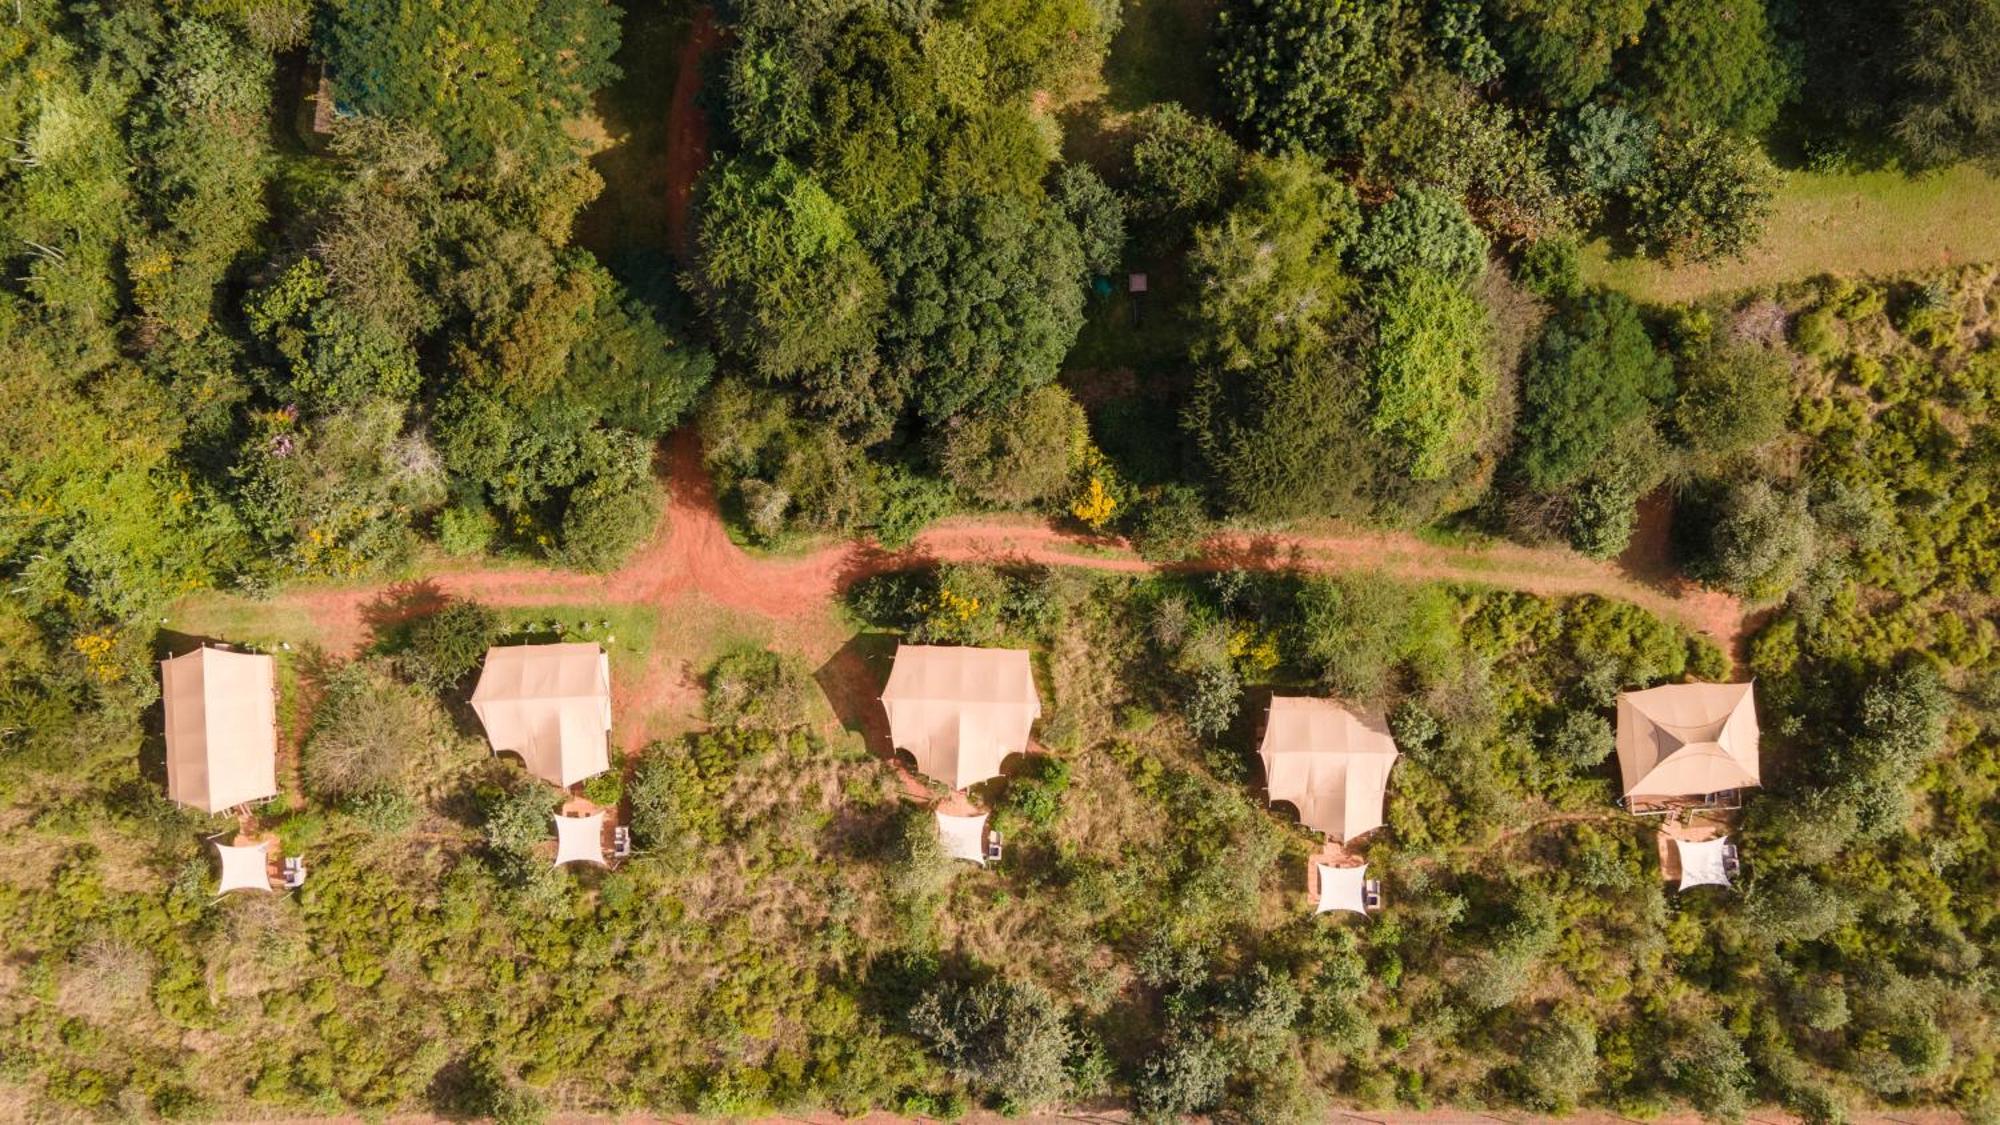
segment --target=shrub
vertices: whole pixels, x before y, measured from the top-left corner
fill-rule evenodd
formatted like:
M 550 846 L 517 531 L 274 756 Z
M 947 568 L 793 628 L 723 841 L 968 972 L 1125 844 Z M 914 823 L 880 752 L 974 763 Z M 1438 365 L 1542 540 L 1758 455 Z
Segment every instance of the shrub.
M 488 508 L 476 501 L 456 503 L 448 506 L 439 514 L 435 530 L 440 547 L 449 555 L 462 558 L 481 555 L 488 550 L 498 530 L 498 522 Z
M 1123 260 L 1126 237 L 1124 201 L 1086 163 L 1065 164 L 1054 182 L 1054 200 L 1078 231 L 1082 247 L 1086 272 L 1102 275 L 1115 271 Z
M 1672 389 L 1671 362 L 1657 351 L 1634 305 L 1621 295 L 1599 291 L 1567 307 L 1549 321 L 1529 358 L 1522 380 L 1523 416 L 1519 430 L 1517 462 L 1531 485 L 1549 490 L 1573 483 L 1597 467 L 1625 429 L 1646 416 Z
M 1518 280 L 1532 292 L 1552 300 L 1569 300 L 1580 296 L 1583 288 L 1577 243 L 1573 238 L 1554 237 L 1533 241 L 1523 249 L 1517 272 Z
M 303 748 L 302 770 L 305 789 L 319 799 L 340 802 L 382 792 L 421 793 L 438 773 L 453 742 L 448 721 L 431 698 L 387 675 L 381 666 L 367 661 L 343 666 L 330 677 L 315 713 Z
M 1405 271 L 1426 271 L 1454 280 L 1466 280 L 1478 275 L 1486 267 L 1487 241 L 1457 198 L 1437 189 L 1409 185 L 1372 212 L 1349 257 L 1355 270 L 1382 276 Z
M 444 692 L 459 684 L 478 665 L 497 632 L 498 620 L 491 610 L 477 602 L 463 599 L 452 599 L 444 604 L 437 612 L 413 622 L 409 629 L 407 646 L 396 658 L 398 668 L 407 679 L 431 692 Z
M 808 670 L 797 657 L 761 649 L 746 649 L 723 656 L 709 671 L 705 711 L 711 724 L 727 727 L 790 730 L 810 722 L 815 685 Z
M 1743 256 L 1756 241 L 1769 213 L 1779 177 L 1760 148 L 1750 141 L 1707 125 L 1664 128 L 1654 140 L 1650 169 L 1625 188 L 1632 238 L 1650 253 L 1671 263 Z
M 1043 987 L 1030 983 L 998 980 L 971 987 L 944 981 L 923 996 L 909 1014 L 910 1028 L 956 1076 L 995 1095 L 1004 1109 L 1017 1114 L 1061 1102 L 1071 1087 L 1066 1061 L 1079 1045 L 1058 1002 Z
M 1131 189 L 1137 212 L 1150 219 L 1172 219 L 1175 226 L 1183 228 L 1212 214 L 1222 205 L 1243 155 L 1224 130 L 1171 102 L 1148 107 L 1135 117 L 1132 127 L 1136 138 L 1131 150 Z
M 1142 557 L 1155 562 L 1172 562 L 1188 558 L 1198 553 L 1210 534 L 1211 526 L 1205 505 L 1199 493 L 1185 485 L 1169 484 L 1149 494 L 1144 501 L 1127 509 L 1126 533 Z
M 554 830 L 552 818 L 560 802 L 560 794 L 545 785 L 531 782 L 496 794 L 487 801 L 484 811 L 484 830 L 487 843 L 495 852 L 512 859 L 524 859 L 539 845 L 552 839 Z
M 1381 289 L 1378 299 L 1377 341 L 1370 360 L 1370 430 L 1394 448 L 1411 478 L 1420 481 L 1442 480 L 1458 472 L 1476 456 L 1491 433 L 1493 418 L 1491 403 L 1497 389 L 1490 358 L 1492 325 L 1488 308 L 1459 283 L 1436 273 L 1412 269 Z
M 991 568 L 973 565 L 949 564 L 937 570 L 933 591 L 917 610 L 919 618 L 909 631 L 911 640 L 920 643 L 977 645 L 990 643 L 998 638 L 1007 601 L 1008 585 L 1003 576 Z

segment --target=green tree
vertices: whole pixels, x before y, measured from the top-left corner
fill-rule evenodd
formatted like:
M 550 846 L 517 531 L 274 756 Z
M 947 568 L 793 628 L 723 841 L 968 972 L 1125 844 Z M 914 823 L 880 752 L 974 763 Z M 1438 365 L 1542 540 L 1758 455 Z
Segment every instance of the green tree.
M 1402 188 L 1397 195 L 1371 212 L 1361 237 L 1355 243 L 1351 256 L 1354 267 L 1360 272 L 1381 275 L 1407 270 L 1429 271 L 1451 280 L 1471 279 L 1485 268 L 1488 242 L 1458 199 L 1434 189 L 1417 186 Z
M 1816 531 L 1804 493 L 1780 491 L 1763 479 L 1753 479 L 1732 487 L 1708 520 L 1706 551 L 1693 568 L 1697 576 L 1733 592 L 1754 598 L 1773 597 L 1793 588 L 1814 558 Z
M 1792 93 L 1793 78 L 1782 55 L 1763 0 L 1654 0 L 1647 27 L 1634 51 L 1633 84 L 1636 105 L 1663 119 L 1706 123 L 1753 136 L 1767 131 Z
M 878 267 L 861 246 L 843 211 L 809 175 L 784 162 L 768 168 L 730 160 L 708 170 L 702 177 L 697 258 L 691 284 L 723 347 L 767 379 L 791 379 L 848 362 L 873 349 L 887 297 L 887 286 Z
M 1342 253 L 1354 239 L 1359 219 L 1352 189 L 1301 157 L 1256 158 L 1247 166 L 1241 198 L 1218 222 L 1198 229 L 1188 265 L 1200 291 L 1194 311 L 1197 356 L 1231 370 L 1249 369 L 1287 351 L 1325 344 L 1356 286 L 1341 268 Z
M 892 294 L 882 336 L 885 357 L 909 380 L 913 406 L 925 420 L 936 424 L 965 411 L 994 410 L 1054 380 L 1082 325 L 1084 266 L 1076 228 L 1052 208 L 1038 213 L 1016 198 L 970 195 L 947 200 L 919 212 L 886 236 L 878 254 Z
M 1243 154 L 1223 129 L 1171 102 L 1149 106 L 1135 115 L 1131 127 L 1134 138 L 1130 152 L 1130 187 L 1137 213 L 1152 220 L 1171 219 L 1177 224 L 1202 221 L 1217 211 L 1232 187 Z
M 1648 252 L 1671 263 L 1743 256 L 1755 243 L 1770 212 L 1778 178 L 1769 161 L 1752 142 L 1711 125 L 1669 126 L 1656 135 L 1649 170 L 1625 188 L 1631 237 Z
M 1005 507 L 1024 507 L 1066 494 L 1083 462 L 1090 443 L 1085 413 L 1065 389 L 1052 385 L 1038 388 L 1000 410 L 972 415 L 955 421 L 943 432 L 938 462 L 945 476 L 968 501 Z
M 1498 43 L 1513 73 L 1526 90 L 1552 106 L 1565 107 L 1581 103 L 1606 82 L 1611 73 L 1614 53 L 1635 40 L 1643 28 L 1652 0 L 1497 0 L 1489 7 L 1499 25 Z
M 1301 150 L 1326 157 L 1352 152 L 1369 128 L 1386 111 L 1388 96 L 1401 74 L 1409 47 L 1401 3 L 1363 0 L 1233 0 L 1218 16 L 1220 31 L 1217 49 L 1219 80 L 1235 118 L 1267 154 Z
M 1671 419 L 1683 442 L 1698 453 L 1712 457 L 1722 457 L 1759 446 L 1782 433 L 1793 402 L 1792 376 L 1788 352 L 1752 345 L 1714 343 L 1684 359 Z
M 574 147 L 562 131 L 565 122 L 589 109 L 591 96 L 620 73 L 610 60 L 618 45 L 620 10 L 607 0 L 501 0 L 479 5 L 436 5 L 410 0 L 332 0 L 324 10 L 317 44 L 334 76 L 339 96 L 360 113 L 416 121 L 437 134 L 461 172 L 503 157 L 544 165 L 567 157 Z
M 1992 162 L 2000 157 L 2000 4 L 1992 0 L 1922 0 L 1899 7 L 1903 32 L 1894 55 L 1907 92 L 1896 107 L 1892 130 L 1904 148 L 1921 165 L 1934 166 L 1969 158 Z
M 1348 350 L 1330 345 L 1289 350 L 1240 375 L 1208 369 L 1200 374 L 1182 419 L 1225 507 L 1236 511 L 1274 519 L 1308 514 L 1363 515 L 1374 461 L 1366 442 L 1366 374 Z
M 1386 286 L 1372 298 L 1377 307 L 1377 341 L 1370 360 L 1370 428 L 1397 450 L 1413 478 L 1427 482 L 1451 476 L 1484 446 L 1492 428 L 1496 382 L 1491 359 L 1491 317 L 1485 305 L 1457 281 L 1426 270 L 1413 269 Z
M 1109 274 L 1117 269 L 1123 258 L 1126 240 L 1125 202 L 1086 163 L 1064 164 L 1055 181 L 1054 200 L 1078 231 L 1085 271 L 1095 275 Z
M 1573 483 L 1595 468 L 1627 427 L 1642 421 L 1672 389 L 1672 362 L 1657 351 L 1636 307 L 1620 294 L 1600 290 L 1566 307 L 1547 323 L 1530 356 L 1521 381 L 1523 410 L 1516 453 L 1518 464 L 1530 484 L 1546 491 Z
M 966 1081 L 993 1093 L 1005 1109 L 1021 1113 L 1061 1102 L 1071 1087 L 1066 1062 L 1076 1048 L 1076 1039 L 1057 1000 L 1044 989 L 1032 983 L 997 980 L 973 987 L 947 981 L 928 991 L 908 1014 L 911 1028 L 954 1073 Z

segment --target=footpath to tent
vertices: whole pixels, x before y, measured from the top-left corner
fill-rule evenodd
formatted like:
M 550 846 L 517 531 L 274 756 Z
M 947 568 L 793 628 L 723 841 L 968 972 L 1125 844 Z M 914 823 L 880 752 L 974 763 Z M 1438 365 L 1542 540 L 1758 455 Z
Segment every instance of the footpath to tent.
M 827 617 L 845 588 L 873 575 L 952 562 L 1077 567 L 1138 575 L 1160 570 L 1117 540 L 1087 539 L 1026 518 L 953 518 L 927 531 L 905 550 L 890 552 L 864 541 L 837 543 L 800 557 L 768 558 L 748 554 L 728 537 L 695 435 L 685 430 L 671 439 L 666 460 L 671 494 L 652 537 L 622 569 L 607 576 L 520 566 L 446 570 L 422 579 L 437 595 L 473 598 L 501 608 L 593 603 L 661 611 L 706 605 L 782 625 Z M 1650 581 L 1615 563 L 1592 560 L 1570 551 L 1502 544 L 1478 548 L 1433 544 L 1404 533 L 1371 531 L 1344 535 L 1225 534 L 1214 538 L 1201 558 L 1171 565 L 1178 570 L 1244 569 L 1377 572 L 1404 579 L 1458 581 L 1551 596 L 1593 594 L 1629 602 L 1708 637 L 1732 654 L 1743 626 L 1743 608 L 1735 599 L 1673 579 Z M 369 640 L 390 583 L 296 588 L 254 608 L 260 617 L 311 621 L 318 643 L 339 654 L 358 652 Z M 620 743 L 635 749 L 650 737 L 640 721 L 654 701 L 686 696 L 688 672 L 667 659 L 651 659 L 638 683 L 616 685 L 621 712 L 634 720 L 622 725 Z

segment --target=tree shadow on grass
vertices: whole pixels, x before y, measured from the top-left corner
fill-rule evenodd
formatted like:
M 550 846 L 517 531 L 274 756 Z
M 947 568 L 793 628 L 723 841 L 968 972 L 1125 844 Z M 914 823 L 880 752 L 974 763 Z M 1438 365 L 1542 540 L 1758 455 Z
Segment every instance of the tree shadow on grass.
M 362 621 L 369 631 L 371 649 L 377 652 L 393 652 L 407 645 L 410 626 L 417 620 L 434 615 L 449 601 L 449 596 L 432 579 L 418 579 L 391 584 L 361 608 Z

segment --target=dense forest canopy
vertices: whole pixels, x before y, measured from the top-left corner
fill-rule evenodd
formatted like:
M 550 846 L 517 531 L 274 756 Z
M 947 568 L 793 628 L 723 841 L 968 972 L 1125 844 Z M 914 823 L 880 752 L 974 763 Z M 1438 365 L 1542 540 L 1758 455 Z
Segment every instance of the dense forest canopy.
M 1157 6 L 1102 0 L 481 0 L 18 0 L 0 24 L 0 1086 L 23 1115 L 197 1118 L 412 1111 L 533 1121 L 552 1111 L 959 1113 L 1115 1102 L 1151 1119 L 1313 1120 L 1333 1105 L 1696 1112 L 1726 1120 L 1771 1103 L 1818 1123 L 1888 1106 L 2000 1116 L 2000 264 L 1915 261 L 1902 277 L 1837 277 L 1808 262 L 1787 284 L 1659 306 L 1608 285 L 1582 251 L 1688 270 L 1754 253 L 1796 177 L 1868 170 L 1904 183 L 1953 165 L 2000 166 L 2000 0 L 1209 0 Z M 956 865 L 849 712 L 895 641 L 1028 647 L 1045 704 L 1035 752 L 978 795 L 1009 847 L 993 870 Z M 641 853 L 615 871 L 570 874 L 544 855 L 558 793 L 483 752 L 466 698 L 487 644 L 580 637 L 614 649 L 621 686 L 675 712 L 581 793 L 625 817 Z M 284 792 L 244 816 L 314 864 L 297 896 L 216 900 L 204 838 L 233 826 L 164 798 L 157 660 L 198 640 L 183 627 L 277 655 Z M 1652 826 L 1614 808 L 1611 707 L 1620 691 L 1692 679 L 1755 679 L 1766 772 L 1734 826 L 1745 876 L 1730 892 L 1665 892 Z M 1400 749 L 1383 830 L 1362 845 L 1389 903 L 1368 923 L 1307 916 L 1298 879 L 1318 841 L 1261 801 L 1254 738 L 1270 694 L 1330 695 L 1385 716 Z M 667 495 L 706 504 L 708 476 L 744 568 L 850 539 L 870 541 L 779 620 L 744 624 L 650 571 Z M 889 555 L 953 514 L 1134 573 Z M 1374 534 L 1383 574 L 1264 546 L 1332 527 Z M 436 574 L 539 582 L 509 605 L 410 593 Z M 1737 652 L 1687 628 L 1686 605 L 1725 605 Z M 662 212 L 655 229 L 604 236 L 604 204 Z M 634 124 L 620 107 L 662 116 L 677 79 L 695 128 Z M 692 199 L 686 239 L 665 232 L 670 191 Z M 1425 566 L 1425 547 L 1479 557 L 1460 573 Z

